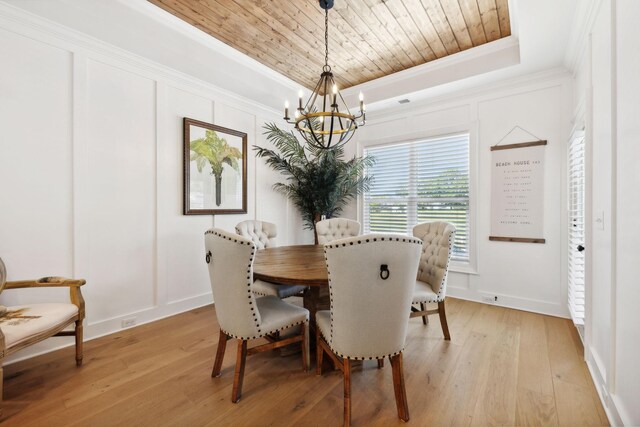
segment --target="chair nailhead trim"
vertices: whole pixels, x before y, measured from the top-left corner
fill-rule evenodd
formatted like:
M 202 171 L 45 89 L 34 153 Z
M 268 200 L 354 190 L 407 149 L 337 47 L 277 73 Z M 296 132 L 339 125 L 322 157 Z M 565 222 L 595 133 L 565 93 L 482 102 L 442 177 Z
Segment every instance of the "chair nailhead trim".
M 344 359 L 353 360 L 373 360 L 382 359 L 400 354 L 404 351 L 404 346 L 400 351 L 389 354 L 383 355 L 366 357 L 352 356 L 346 356 L 336 351 L 327 340 L 323 333 L 321 331 L 320 334 L 324 339 L 327 343 L 333 352 L 338 356 Z
M 292 323 L 288 325 L 269 331 L 263 332 L 259 335 L 250 336 L 244 337 L 231 334 L 221 328 L 222 331 L 227 335 L 233 338 L 242 340 L 257 339 L 261 338 L 272 333 L 284 330 L 297 325 L 298 325 L 310 322 L 306 318 L 305 320 Z
M 329 265 L 327 257 L 327 249 L 337 248 L 347 246 L 344 242 L 343 244 L 324 244 L 324 251 L 325 262 L 327 266 L 328 274 L 328 281 L 330 296 L 330 312 L 333 308 L 333 291 Z M 410 237 L 404 237 L 401 241 L 422 245 L 422 240 Z M 331 313 L 330 318 L 330 329 L 331 337 L 327 342 L 332 349 L 333 350 L 332 344 L 333 330 L 333 317 Z M 363 244 L 370 243 L 370 239 L 368 237 L 363 243 L 362 239 L 357 241 L 358 244 Z M 367 358 L 347 358 L 353 360 L 364 360 Z M 377 358 L 382 358 L 399 354 L 399 352 L 391 355 L 383 356 Z M 388 237 L 388 241 L 393 241 L 394 238 Z M 401 237 L 398 237 L 394 239 L 399 242 Z M 376 242 L 377 238 L 374 237 L 371 241 Z M 381 237 L 380 240 L 384 241 L 385 237 Z M 338 353 L 334 352 L 341 357 L 345 357 Z M 352 241 L 349 245 L 353 245 Z
M 243 245 L 246 243 L 248 246 L 252 246 L 251 254 L 250 256 L 247 273 L 249 274 L 247 278 L 248 282 L 247 284 L 248 290 L 248 301 L 250 310 L 254 312 L 253 315 L 253 319 L 259 335 L 261 332 L 261 326 L 256 313 L 253 309 L 254 298 L 251 292 L 252 276 L 252 267 L 256 250 L 256 245 L 252 241 L 244 242 L 230 236 L 223 234 L 211 229 L 206 231 L 204 235 L 212 234 L 218 237 Z M 234 335 L 228 334 L 226 334 L 232 336 Z

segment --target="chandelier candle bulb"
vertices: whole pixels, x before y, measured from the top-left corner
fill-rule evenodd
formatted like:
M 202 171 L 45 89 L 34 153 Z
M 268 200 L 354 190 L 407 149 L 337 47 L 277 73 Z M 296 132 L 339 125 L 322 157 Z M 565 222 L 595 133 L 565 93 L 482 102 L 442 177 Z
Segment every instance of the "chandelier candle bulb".
M 284 117 L 286 121 L 289 117 L 289 112 L 288 114 L 289 106 L 289 102 L 287 101 L 285 101 L 285 112 Z
M 329 63 L 328 11 L 333 7 L 333 0 L 319 0 L 320 6 L 324 10 L 325 20 L 324 36 L 325 46 L 325 62 L 320 77 L 305 106 L 302 101 L 305 92 L 301 89 L 298 93 L 299 97 L 299 105 L 295 112 L 294 120 L 285 117 L 286 122 L 293 125 L 308 144 L 315 149 L 332 149 L 344 145 L 351 139 L 358 127 L 365 124 L 363 96 L 360 92 L 360 111 L 356 114 L 352 114 L 340 93 Z

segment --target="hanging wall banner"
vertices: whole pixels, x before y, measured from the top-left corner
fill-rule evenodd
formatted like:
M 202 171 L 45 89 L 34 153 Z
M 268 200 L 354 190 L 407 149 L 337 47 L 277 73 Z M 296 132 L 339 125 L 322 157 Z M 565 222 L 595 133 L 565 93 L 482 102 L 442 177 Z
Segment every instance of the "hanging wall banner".
M 544 156 L 546 141 L 531 142 L 491 147 L 492 154 L 491 233 L 490 240 L 535 243 L 545 243 L 543 236 L 544 200 Z

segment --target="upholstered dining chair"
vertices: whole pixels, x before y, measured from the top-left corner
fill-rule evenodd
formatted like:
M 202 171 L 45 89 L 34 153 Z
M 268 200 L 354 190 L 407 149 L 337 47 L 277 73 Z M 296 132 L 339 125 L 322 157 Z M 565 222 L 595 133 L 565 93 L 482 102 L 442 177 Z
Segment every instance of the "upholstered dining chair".
M 445 307 L 446 289 L 448 272 L 456 229 L 453 224 L 445 222 L 426 222 L 416 225 L 413 229 L 413 235 L 423 241 L 422 250 L 418 272 L 412 303 L 410 317 L 422 317 L 425 326 L 428 322 L 427 316 L 433 314 L 439 314 L 441 324 L 445 340 L 451 340 L 447 321 Z M 427 310 L 427 303 L 437 303 L 437 309 Z M 420 305 L 419 309 L 413 305 Z
M 256 246 L 258 250 L 277 246 L 276 239 L 277 233 L 277 229 L 275 224 L 269 222 L 256 220 L 246 220 L 237 224 L 235 228 L 237 234 L 252 240 Z M 284 298 L 297 295 L 304 291 L 307 287 L 299 285 L 278 285 L 260 280 L 255 280 L 252 286 L 252 291 L 259 296 L 267 296 L 272 295 L 280 298 Z
M 318 244 L 323 245 L 338 239 L 349 237 L 358 236 L 360 233 L 360 223 L 356 221 L 344 218 L 333 218 L 316 222 L 316 231 Z
M 349 426 L 351 417 L 351 360 L 377 359 L 379 368 L 386 356 L 391 360 L 398 417 L 405 421 L 410 419 L 404 383 L 402 354 L 409 320 L 406 315 L 410 308 L 416 273 L 420 257 L 421 241 L 415 238 L 386 234 L 372 234 L 332 241 L 324 246 L 329 282 L 331 309 L 316 312 L 317 374 L 321 376 L 323 354 L 327 353 L 344 375 L 344 425 Z
M 309 362 L 308 343 L 309 310 L 285 302 L 273 295 L 256 298 L 251 289 L 253 281 L 253 262 L 257 248 L 253 240 L 214 227 L 205 233 L 206 256 L 217 317 L 220 327 L 218 348 L 212 372 L 212 378 L 220 375 L 227 342 L 230 338 L 238 338 L 238 350 L 231 401 L 236 404 L 240 399 L 247 356 L 281 347 L 298 342 L 302 342 L 302 359 L 303 369 L 307 371 Z M 300 325 L 299 334 L 281 339 L 279 332 L 296 325 Z M 248 340 L 264 338 L 270 342 L 248 349 Z
M 80 287 L 86 284 L 85 280 L 77 280 L 58 277 L 46 277 L 36 280 L 6 281 L 6 267 L 0 258 L 0 291 L 5 290 L 31 288 L 64 287 L 69 288 L 70 302 L 66 303 L 37 303 L 8 307 L 0 306 L 0 403 L 2 399 L 3 379 L 2 363 L 4 358 L 18 351 L 50 337 L 57 336 L 75 336 L 75 358 L 77 366 L 81 366 L 83 359 L 83 321 L 85 317 L 85 306 Z M 69 326 L 73 326 L 73 330 L 66 330 Z M 0 406 L 0 416 L 3 410 Z

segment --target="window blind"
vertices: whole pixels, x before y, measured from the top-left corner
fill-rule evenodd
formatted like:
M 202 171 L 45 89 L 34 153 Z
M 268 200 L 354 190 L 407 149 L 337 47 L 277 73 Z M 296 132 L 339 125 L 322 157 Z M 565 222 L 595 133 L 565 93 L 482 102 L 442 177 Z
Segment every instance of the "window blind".
M 585 300 L 585 262 L 584 251 L 579 251 L 577 246 L 585 244 L 584 213 L 584 205 L 585 165 L 584 158 L 585 148 L 584 137 L 580 136 L 571 140 L 569 148 L 568 164 L 569 180 L 569 228 L 568 289 L 568 306 L 573 320 L 576 325 L 584 325 Z
M 373 177 L 373 182 L 368 192 L 364 194 L 363 219 L 365 232 L 390 232 L 410 234 L 416 224 L 429 221 L 446 221 L 454 224 L 457 229 L 452 258 L 461 261 L 469 261 L 469 134 L 457 134 L 408 143 L 366 148 L 364 154 L 375 157 L 376 163 L 365 172 Z

